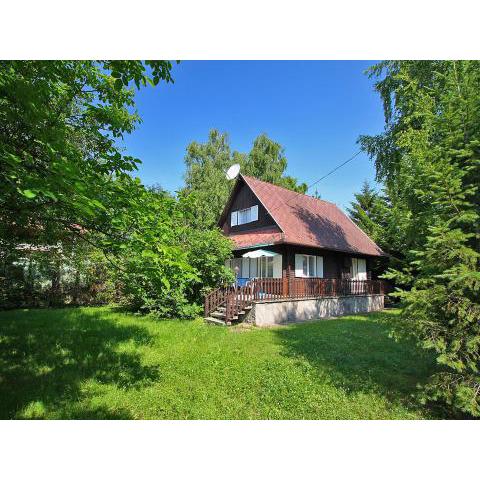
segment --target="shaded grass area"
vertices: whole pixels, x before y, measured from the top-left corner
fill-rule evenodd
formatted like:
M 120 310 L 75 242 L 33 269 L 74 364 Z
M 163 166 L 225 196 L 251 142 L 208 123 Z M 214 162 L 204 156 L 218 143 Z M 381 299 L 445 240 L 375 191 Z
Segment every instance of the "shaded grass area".
M 0 418 L 209 419 L 349 419 L 432 418 L 435 414 L 417 404 L 414 397 L 417 383 L 424 381 L 436 367 L 433 359 L 408 342 L 397 343 L 388 336 L 388 323 L 395 320 L 395 311 L 265 329 L 207 326 L 203 322 L 163 321 L 119 312 L 111 308 L 62 309 L 0 312 Z

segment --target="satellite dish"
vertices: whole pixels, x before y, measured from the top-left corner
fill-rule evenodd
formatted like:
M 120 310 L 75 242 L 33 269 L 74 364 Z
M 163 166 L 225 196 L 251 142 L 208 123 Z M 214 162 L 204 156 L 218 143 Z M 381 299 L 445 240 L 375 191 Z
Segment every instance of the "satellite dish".
M 238 175 L 240 171 L 240 164 L 236 163 L 238 164 L 235 164 L 230 167 L 229 168 L 226 173 L 226 177 L 228 180 L 232 180 L 236 178 Z

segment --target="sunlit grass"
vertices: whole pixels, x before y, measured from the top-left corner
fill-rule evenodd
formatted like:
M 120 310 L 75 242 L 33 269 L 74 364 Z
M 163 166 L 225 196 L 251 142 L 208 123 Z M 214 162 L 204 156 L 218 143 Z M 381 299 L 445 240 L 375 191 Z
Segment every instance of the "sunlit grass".
M 225 328 L 205 325 L 202 321 L 159 321 L 152 318 L 127 314 L 108 308 L 80 308 L 72 309 L 0 312 L 0 418 L 7 418 L 242 419 L 312 419 L 429 418 L 433 414 L 418 405 L 414 397 L 417 383 L 423 381 L 434 368 L 434 361 L 409 342 L 395 343 L 388 335 L 388 327 L 383 321 L 395 321 L 395 312 L 355 316 L 268 329 Z

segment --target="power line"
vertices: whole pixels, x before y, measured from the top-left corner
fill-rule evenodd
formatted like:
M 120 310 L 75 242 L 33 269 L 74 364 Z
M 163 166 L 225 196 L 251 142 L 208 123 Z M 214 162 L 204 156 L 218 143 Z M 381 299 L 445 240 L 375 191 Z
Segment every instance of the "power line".
M 360 154 L 362 150 L 358 150 L 355 154 L 345 161 L 337 166 L 326 174 L 308 186 L 307 187 L 306 192 L 312 188 L 314 186 L 342 167 L 350 162 L 354 159 Z M 281 205 L 271 211 L 273 212 L 285 206 L 288 206 L 290 201 L 298 195 L 302 195 L 302 193 L 300 192 L 296 192 L 285 204 Z
M 361 150 L 359 150 L 351 157 L 347 160 L 341 164 L 337 166 L 332 170 L 316 181 L 307 187 L 307 191 L 312 187 L 317 184 L 324 179 L 351 161 L 358 156 L 361 152 Z

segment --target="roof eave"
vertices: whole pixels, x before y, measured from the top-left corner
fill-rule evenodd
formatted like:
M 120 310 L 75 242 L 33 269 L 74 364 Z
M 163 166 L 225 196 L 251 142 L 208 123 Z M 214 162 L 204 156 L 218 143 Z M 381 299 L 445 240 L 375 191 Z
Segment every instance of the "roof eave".
M 384 252 L 375 254 L 358 251 L 339 249 L 329 247 L 310 244 L 290 241 L 283 239 L 274 242 L 266 243 L 253 244 L 246 246 L 236 247 L 232 250 L 240 250 L 265 246 L 279 245 L 279 244 L 299 246 L 299 247 L 314 248 L 321 250 L 330 251 L 347 254 L 354 255 L 361 255 L 371 257 L 389 257 L 389 255 Z
M 273 246 L 277 244 L 278 243 L 272 242 L 274 243 L 262 243 L 245 246 L 237 247 L 234 248 L 233 251 L 244 250 L 253 248 L 257 248 L 264 247 Z

